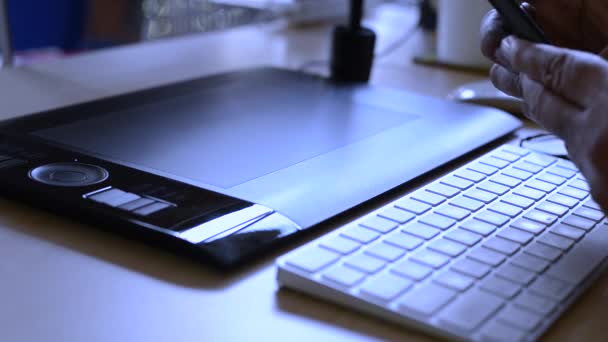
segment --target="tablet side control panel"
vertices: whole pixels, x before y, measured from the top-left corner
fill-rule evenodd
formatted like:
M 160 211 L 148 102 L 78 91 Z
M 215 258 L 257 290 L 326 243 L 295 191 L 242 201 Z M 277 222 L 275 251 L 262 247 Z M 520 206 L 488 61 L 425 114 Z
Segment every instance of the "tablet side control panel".
M 183 251 L 192 256 L 224 266 L 229 266 L 246 261 L 247 256 L 263 251 L 266 244 L 274 243 L 281 238 L 299 231 L 300 227 L 289 219 L 269 208 L 164 177 L 57 147 L 35 140 L 3 136 L 0 132 L 0 195 L 10 198 L 17 198 L 47 209 L 138 238 L 143 237 L 178 251 Z

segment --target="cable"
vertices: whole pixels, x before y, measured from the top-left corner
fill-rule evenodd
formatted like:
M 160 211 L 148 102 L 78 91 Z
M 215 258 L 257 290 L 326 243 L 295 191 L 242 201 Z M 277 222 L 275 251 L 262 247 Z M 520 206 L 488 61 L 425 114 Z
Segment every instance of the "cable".
M 566 154 L 559 154 L 549 153 L 533 147 L 527 144 L 535 142 L 540 142 L 544 137 L 547 140 L 554 140 L 560 139 L 553 134 L 549 133 L 541 133 L 522 138 L 519 142 L 519 147 L 524 148 L 543 154 L 548 155 L 559 158 L 570 160 L 569 156 Z
M 401 37 L 397 39 L 382 50 L 377 52 L 375 55 L 375 60 L 382 59 L 390 55 L 404 45 L 417 33 L 419 29 L 419 25 L 417 24 L 412 27 Z

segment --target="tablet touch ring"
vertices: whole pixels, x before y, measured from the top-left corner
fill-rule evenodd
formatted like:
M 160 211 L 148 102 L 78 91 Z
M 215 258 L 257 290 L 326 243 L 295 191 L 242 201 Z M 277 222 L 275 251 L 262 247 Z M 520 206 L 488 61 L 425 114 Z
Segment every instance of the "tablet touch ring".
M 54 163 L 45 165 L 32 169 L 29 173 L 30 178 L 34 180 L 48 185 L 68 187 L 81 187 L 96 184 L 104 181 L 109 177 L 109 173 L 104 169 L 98 166 L 82 163 L 72 162 L 70 163 Z

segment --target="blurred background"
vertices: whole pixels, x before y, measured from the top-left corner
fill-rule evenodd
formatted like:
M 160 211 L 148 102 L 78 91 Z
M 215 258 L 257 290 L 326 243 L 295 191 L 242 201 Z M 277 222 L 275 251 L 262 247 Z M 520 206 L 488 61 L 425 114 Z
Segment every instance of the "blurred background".
M 206 32 L 244 25 L 263 23 L 278 20 L 285 20 L 294 25 L 302 25 L 321 20 L 339 20 L 346 16 L 349 0 L 110 0 L 6 0 L 7 2 L 14 48 L 19 56 L 38 56 L 76 53 L 81 51 L 195 33 Z M 371 9 L 388 0 L 367 0 L 367 7 Z M 414 3 L 418 0 L 397 0 L 392 2 Z

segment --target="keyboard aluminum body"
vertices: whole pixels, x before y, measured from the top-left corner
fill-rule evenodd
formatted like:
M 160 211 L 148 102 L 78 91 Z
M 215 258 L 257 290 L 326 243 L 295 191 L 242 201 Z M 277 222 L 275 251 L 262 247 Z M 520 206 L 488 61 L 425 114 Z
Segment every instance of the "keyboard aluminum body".
M 435 335 L 466 341 L 528 341 L 537 339 L 563 312 L 605 269 L 608 252 L 608 223 L 598 205 L 590 197 L 588 184 L 571 162 L 539 154 L 510 145 L 504 145 L 429 184 L 277 259 L 279 285 L 303 292 L 406 326 L 421 329 Z

